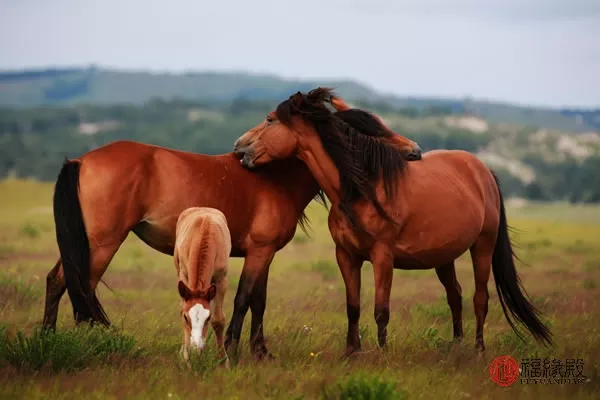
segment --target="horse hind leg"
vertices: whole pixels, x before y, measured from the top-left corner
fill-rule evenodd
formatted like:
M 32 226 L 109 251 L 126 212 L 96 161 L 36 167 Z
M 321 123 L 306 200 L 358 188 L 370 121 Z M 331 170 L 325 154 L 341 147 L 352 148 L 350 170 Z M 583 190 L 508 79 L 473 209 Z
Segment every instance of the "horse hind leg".
M 50 271 L 47 276 L 46 281 L 45 307 L 42 327 L 50 329 L 55 329 L 57 320 L 60 301 L 66 290 L 66 285 L 63 272 L 61 259 L 59 258 L 54 267 Z
M 436 268 L 436 273 L 446 292 L 447 301 L 451 311 L 453 327 L 453 335 L 454 339 L 460 341 L 463 337 L 462 312 L 462 289 L 457 279 L 456 275 L 455 264 L 453 262 Z
M 475 243 L 470 250 L 474 270 L 475 284 L 475 291 L 473 299 L 474 308 L 476 319 L 476 348 L 481 351 L 485 350 L 483 329 L 488 311 L 488 304 L 489 296 L 487 284 L 489 280 L 492 262 L 492 257 L 494 246 L 494 240 L 488 236 L 481 236 Z
M 90 288 L 94 299 L 101 308 L 98 298 L 97 300 L 96 290 L 97 286 L 113 258 L 124 240 L 124 239 L 114 241 L 114 242 L 100 246 L 95 245 L 90 248 Z M 84 314 L 79 314 L 75 316 L 76 324 L 89 321 L 91 316 Z

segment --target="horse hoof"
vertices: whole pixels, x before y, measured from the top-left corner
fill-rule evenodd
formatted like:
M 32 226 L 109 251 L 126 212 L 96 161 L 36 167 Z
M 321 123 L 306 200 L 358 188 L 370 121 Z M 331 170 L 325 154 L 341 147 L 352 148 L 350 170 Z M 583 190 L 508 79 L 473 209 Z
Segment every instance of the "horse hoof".
M 219 363 L 219 367 L 222 368 L 226 370 L 230 370 L 231 368 L 229 358 L 226 358 L 226 359 L 222 361 Z
M 237 339 L 231 339 L 230 341 L 225 343 L 224 347 L 227 354 L 231 357 L 236 357 L 237 355 L 238 349 L 238 345 L 239 343 Z
M 274 360 L 275 358 L 267 349 L 264 345 L 259 347 L 252 350 L 253 357 L 258 361 L 269 360 Z
M 352 347 L 348 347 L 344 352 L 341 358 L 343 360 L 349 359 L 350 358 L 360 351 L 360 348 Z

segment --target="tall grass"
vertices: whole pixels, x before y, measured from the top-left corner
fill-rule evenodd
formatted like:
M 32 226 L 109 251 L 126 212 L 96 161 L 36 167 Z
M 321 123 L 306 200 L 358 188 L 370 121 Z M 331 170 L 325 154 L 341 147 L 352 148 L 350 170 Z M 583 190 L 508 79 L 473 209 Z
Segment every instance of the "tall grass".
M 0 274 L 0 310 L 5 307 L 11 305 L 17 306 L 21 308 L 27 307 L 33 303 L 38 299 L 39 295 L 35 288 L 32 284 L 23 282 L 23 280 L 4 274 Z
M 131 234 L 110 264 L 105 279 L 114 292 L 100 285 L 98 294 L 111 319 L 127 329 L 125 334 L 114 329 L 75 327 L 67 293 L 61 302 L 57 333 L 34 331 L 43 313 L 43 279 L 55 263 L 57 254 L 51 208 L 52 184 L 29 183 L 20 185 L 0 183 L 0 384 L 0 399 L 90 398 L 241 399 L 383 399 L 422 398 L 475 399 L 560 398 L 597 399 L 600 388 L 598 361 L 600 357 L 600 224 L 600 207 L 586 210 L 533 205 L 519 214 L 509 209 L 509 222 L 519 230 L 513 237 L 525 262 L 517 266 L 526 289 L 556 337 L 556 347 L 545 349 L 527 336 L 525 341 L 518 339 L 505 320 L 491 276 L 489 284 L 490 304 L 485 326 L 486 354 L 475 353 L 475 320 L 472 299 L 474 291 L 473 267 L 467 254 L 456 262 L 457 275 L 463 289 L 463 321 L 465 336 L 462 342 L 452 341 L 452 319 L 445 292 L 434 271 L 395 271 L 391 297 L 387 351 L 381 351 L 377 345 L 377 328 L 373 318 L 374 290 L 372 266 L 365 264 L 362 270 L 360 334 L 363 350 L 355 357 L 341 361 L 347 334 L 346 294 L 327 224 L 327 211 L 314 204 L 307 210 L 313 225 L 310 240 L 301 233 L 277 254 L 270 268 L 264 330 L 268 348 L 275 358 L 257 363 L 250 354 L 249 338 L 252 327 L 252 308 L 246 312 L 237 358 L 230 358 L 230 370 L 221 369 L 211 328 L 208 347 L 188 365 L 178 358 L 182 337 L 176 282 L 171 258 L 152 250 Z M 528 385 L 519 383 L 504 389 L 490 380 L 489 365 L 496 356 L 511 355 L 518 361 L 536 354 L 542 357 L 585 359 L 584 374 L 590 380 L 582 385 Z M 232 257 L 225 306 L 226 320 L 230 322 L 244 259 Z
M 12 338 L 5 331 L 0 333 L 0 360 L 11 365 L 22 372 L 28 372 L 46 370 L 54 372 L 63 371 L 71 371 L 84 368 L 97 362 L 108 362 L 116 356 L 123 356 L 134 357 L 140 354 L 140 349 L 135 347 L 136 342 L 134 338 L 118 332 L 114 329 L 81 327 L 76 329 L 58 332 L 36 328 L 29 337 L 19 330 Z

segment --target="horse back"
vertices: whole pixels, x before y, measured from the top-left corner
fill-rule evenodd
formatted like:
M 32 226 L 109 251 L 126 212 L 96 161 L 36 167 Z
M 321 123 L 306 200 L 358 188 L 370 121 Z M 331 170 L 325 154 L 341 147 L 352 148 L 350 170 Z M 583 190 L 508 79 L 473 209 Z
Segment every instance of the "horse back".
M 217 209 L 206 207 L 192 207 L 183 211 L 178 218 L 176 228 L 176 242 L 174 252 L 174 262 L 179 277 L 192 286 L 189 287 L 197 287 L 201 282 L 205 284 L 217 277 L 227 275 L 229 263 L 229 257 L 231 250 L 231 239 L 225 215 Z
M 231 249 L 231 234 L 227 222 L 226 216 L 219 209 L 208 207 L 190 207 L 182 212 L 178 218 L 176 228 L 176 251 L 193 246 L 199 246 L 208 241 L 215 247 L 216 251 L 217 264 L 222 267 L 226 267 Z
M 496 206 L 498 193 L 494 178 L 489 168 L 478 158 L 472 153 L 461 150 L 445 150 L 441 149 L 427 152 L 419 163 L 409 163 L 410 174 L 409 185 L 418 182 L 416 186 L 426 185 L 433 195 L 437 187 L 442 193 L 438 194 L 449 196 L 453 194 L 452 198 L 461 198 L 469 203 L 486 203 L 490 201 Z
M 464 151 L 437 150 L 426 154 L 421 161 L 409 164 L 408 173 L 404 177 L 403 192 L 398 195 L 403 198 L 399 207 L 402 214 L 400 231 L 398 235 L 396 245 L 398 255 L 420 260 L 422 264 L 431 267 L 431 260 L 452 260 L 464 252 L 485 231 L 493 232 L 497 230 L 498 214 L 498 190 L 490 170 L 476 156 Z
M 166 254 L 173 254 L 175 242 L 177 219 L 181 212 L 191 207 L 207 207 L 219 209 L 226 217 L 231 235 L 232 256 L 244 256 L 253 237 L 265 243 L 274 243 L 281 248 L 291 236 L 304 207 L 316 193 L 318 186 L 313 188 L 312 178 L 306 168 L 299 168 L 289 163 L 257 173 L 245 170 L 233 153 L 218 155 L 203 155 L 130 141 L 117 141 L 91 151 L 75 160 L 81 162 L 80 197 L 86 228 L 93 244 L 102 245 L 123 240 L 131 230 L 149 246 Z M 306 197 L 298 202 L 297 195 Z

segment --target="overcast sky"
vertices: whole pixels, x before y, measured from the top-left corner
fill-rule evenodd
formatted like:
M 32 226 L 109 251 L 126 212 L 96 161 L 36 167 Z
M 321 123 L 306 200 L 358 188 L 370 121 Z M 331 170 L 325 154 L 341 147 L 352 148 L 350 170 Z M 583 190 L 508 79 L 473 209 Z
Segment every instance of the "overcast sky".
M 237 0 L 0 0 L 0 69 L 49 66 L 73 66 L 93 64 L 111 67 L 168 71 L 220 69 L 265 72 L 296 78 L 354 78 L 381 91 L 403 95 L 466 96 L 536 105 L 600 106 L 600 0 Z

